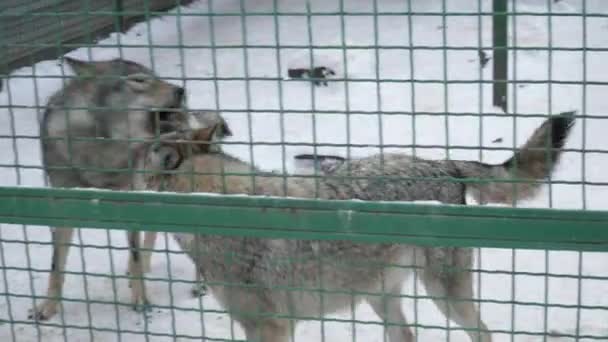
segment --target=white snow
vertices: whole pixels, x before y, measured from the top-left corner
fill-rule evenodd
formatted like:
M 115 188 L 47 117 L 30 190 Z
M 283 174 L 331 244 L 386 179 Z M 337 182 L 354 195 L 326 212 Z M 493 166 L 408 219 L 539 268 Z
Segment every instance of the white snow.
M 347 45 L 347 49 L 310 49 L 306 16 L 279 16 L 277 33 L 273 16 L 261 15 L 242 19 L 237 16 L 214 16 L 215 44 L 237 46 L 216 50 L 216 72 L 213 65 L 209 21 L 207 16 L 160 17 L 147 23 L 138 24 L 125 34 L 113 34 L 98 44 L 123 44 L 122 51 L 104 46 L 70 52 L 72 57 L 102 59 L 121 56 L 153 67 L 160 76 L 176 78 L 241 78 L 247 75 L 270 80 L 185 80 L 191 109 L 221 109 L 235 134 L 229 141 L 249 142 L 249 130 L 254 142 L 278 142 L 301 143 L 337 143 L 378 144 L 381 129 L 383 144 L 408 144 L 466 146 L 477 149 L 451 149 L 448 157 L 498 163 L 509 156 L 509 151 L 479 151 L 478 147 L 512 147 L 522 143 L 542 120 L 538 117 L 511 119 L 491 105 L 491 86 L 487 83 L 450 83 L 446 89 L 442 83 L 354 82 L 332 82 L 329 86 L 312 89 L 309 83 L 285 80 L 287 67 L 309 66 L 312 51 L 315 64 L 334 67 L 340 79 L 408 79 L 491 80 L 491 64 L 480 72 L 477 51 L 417 49 L 410 55 L 407 45 L 442 46 L 444 33 L 449 46 L 491 46 L 491 16 L 484 17 L 479 28 L 478 16 L 447 16 L 443 24 L 441 16 L 413 16 L 410 29 L 407 15 L 378 16 L 378 43 L 392 49 L 363 48 L 374 44 L 374 16 L 333 16 L 311 17 L 312 43 L 319 46 Z M 231 326 L 228 315 L 184 310 L 188 309 L 222 310 L 210 294 L 200 301 L 189 296 L 190 283 L 148 280 L 148 293 L 155 305 L 174 305 L 174 309 L 154 308 L 147 320 L 126 306 L 64 302 L 64 310 L 49 322 L 57 326 L 33 326 L 26 317 L 33 300 L 24 296 L 45 294 L 51 248 L 49 230 L 45 227 L 27 227 L 4 224 L 0 230 L 0 293 L 0 341 L 168 341 L 168 336 L 141 335 L 145 331 L 160 334 L 178 334 L 178 341 L 207 338 L 227 339 L 244 337 L 238 324 Z M 579 334 L 608 339 L 608 310 L 576 309 L 574 305 L 608 306 L 608 281 L 601 279 L 583 279 L 543 276 L 544 272 L 601 277 L 608 276 L 608 257 L 601 253 L 554 252 L 495 249 L 480 250 L 482 269 L 502 272 L 482 274 L 480 295 L 483 299 L 568 305 L 546 309 L 539 305 L 482 304 L 482 317 L 492 330 Z M 0 185 L 44 186 L 40 165 L 39 141 L 26 136 L 37 136 L 41 111 L 26 106 L 43 106 L 49 96 L 61 86 L 62 69 L 56 59 L 14 71 L 0 94 L 0 105 L 12 104 L 12 108 L 0 107 Z M 67 268 L 73 272 L 89 271 L 85 282 L 81 275 L 67 275 L 65 297 L 129 303 L 129 291 L 125 279 L 111 279 L 108 274 L 124 275 L 127 255 L 122 249 L 108 252 L 107 245 L 125 248 L 124 232 L 84 229 L 75 241 L 89 246 L 72 249 Z M 605 48 L 608 43 L 608 25 L 605 18 L 586 18 L 586 37 L 581 16 L 552 17 L 550 33 L 546 16 L 519 16 L 509 36 L 521 47 L 583 47 Z M 577 110 L 582 114 L 600 116 L 608 110 L 603 85 L 554 84 L 521 82 L 521 86 L 510 87 L 509 108 L 521 114 Z M 605 51 L 553 51 L 550 64 L 547 51 L 518 50 L 515 66 L 511 57 L 510 75 L 520 80 L 548 80 L 571 81 L 606 82 Z M 600 185 L 554 185 L 521 206 L 585 209 L 607 209 L 608 188 Z M 607 154 L 567 152 L 553 179 L 564 181 L 606 182 Z M 176 253 L 154 253 L 151 278 L 192 281 L 192 263 L 176 249 L 174 241 L 162 239 L 156 246 Z M 324 341 L 384 341 L 380 324 L 324 323 Z M 605 149 L 608 119 L 579 119 L 566 148 Z M 581 13 L 584 2 L 588 13 L 608 13 L 608 3 L 598 0 L 563 0 L 559 1 L 519 0 L 517 11 L 545 13 L 548 2 L 557 13 Z M 252 160 L 262 168 L 282 170 L 282 146 L 256 145 L 251 156 L 248 144 L 225 146 L 230 153 Z M 409 322 L 446 327 L 446 320 L 428 300 L 419 300 L 417 315 L 411 299 L 402 300 Z M 297 327 L 296 341 L 322 341 L 319 322 L 305 322 Z M 566 338 L 494 333 L 495 341 L 570 341 Z M 445 1 L 448 11 L 477 12 L 478 0 Z M 333 12 L 339 9 L 339 0 L 314 0 L 309 2 L 312 12 Z M 285 146 L 286 171 L 293 171 L 293 155 L 312 152 L 312 146 Z M 418 341 L 446 341 L 446 332 L 440 329 L 418 329 Z M 441 0 L 411 1 L 415 12 L 440 12 Z M 407 11 L 407 0 L 378 0 L 379 11 Z M 273 0 L 249 0 L 244 7 L 247 12 L 271 12 Z M 281 12 L 306 12 L 306 1 L 278 0 Z M 341 114 L 346 109 L 363 112 L 432 112 L 436 115 L 415 115 L 415 127 L 411 115 Z M 366 12 L 373 10 L 373 1 L 344 1 L 345 11 Z M 214 1 L 215 12 L 239 12 L 239 0 Z M 207 13 L 209 2 L 202 0 L 178 9 L 183 13 Z M 354 311 L 356 320 L 380 321 L 366 304 Z M 445 158 L 445 148 L 418 148 L 416 154 L 431 158 Z M 184 49 L 127 47 L 131 44 L 177 45 L 181 38 Z M 244 31 L 248 45 L 277 45 L 291 45 L 299 48 L 249 48 L 243 52 Z M 380 151 L 375 147 L 351 148 L 351 156 L 363 156 Z M 347 155 L 343 147 L 318 147 L 320 153 Z M 405 294 L 425 294 L 412 280 L 404 289 Z M 452 116 L 445 122 L 445 112 L 489 114 L 481 118 L 474 116 Z M 449 341 L 469 341 L 463 331 L 451 331 Z M 482 11 L 491 11 L 491 0 L 482 0 Z M 414 152 L 403 148 L 388 148 L 384 151 Z M 537 275 L 508 275 L 513 270 Z M 353 319 L 349 312 L 331 316 Z M 2 319 L 23 322 L 18 324 L 3 324 Z M 24 267 L 35 268 L 35 272 L 22 271 Z M 88 325 L 106 331 L 88 330 Z M 313 116 L 317 130 L 313 136 Z

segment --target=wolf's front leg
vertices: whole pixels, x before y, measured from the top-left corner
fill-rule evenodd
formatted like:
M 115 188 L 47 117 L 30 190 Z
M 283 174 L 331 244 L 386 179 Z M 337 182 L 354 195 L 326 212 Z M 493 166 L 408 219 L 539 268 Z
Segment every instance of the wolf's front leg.
M 28 318 L 38 320 L 47 320 L 57 313 L 62 294 L 65 273 L 65 267 L 70 246 L 73 234 L 73 228 L 61 227 L 52 228 L 52 245 L 53 251 L 51 267 L 51 271 L 48 283 L 47 298 L 39 305 L 29 312 Z
M 146 273 L 150 272 L 151 268 L 151 258 L 152 250 L 154 249 L 155 243 L 157 236 L 157 232 L 151 231 L 145 231 L 144 234 L 144 240 L 143 244 L 144 250 L 141 254 L 142 256 L 142 262 L 143 272 Z
M 145 283 L 143 277 L 143 267 L 141 258 L 142 256 L 140 250 L 140 236 L 139 231 L 130 231 L 126 234 L 128 235 L 129 253 L 129 261 L 128 270 L 130 278 L 129 280 L 131 291 L 132 303 L 135 310 L 143 309 L 143 311 L 148 309 L 149 302 L 146 295 Z

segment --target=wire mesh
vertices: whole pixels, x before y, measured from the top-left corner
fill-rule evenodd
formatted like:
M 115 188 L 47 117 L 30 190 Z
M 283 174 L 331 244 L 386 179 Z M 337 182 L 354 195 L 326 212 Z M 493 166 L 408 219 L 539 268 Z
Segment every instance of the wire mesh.
M 587 0 L 458 1 L 437 0 L 311 1 L 198 1 L 166 11 L 157 10 L 177 3 L 115 1 L 105 9 L 88 1 L 66 10 L 56 1 L 29 1 L 33 8 L 0 5 L 0 22 L 68 22 L 85 17 L 81 31 L 88 45 L 72 40 L 73 27 L 52 31 L 52 40 L 0 36 L 5 57 L 0 105 L 1 128 L 0 193 L 0 339 L 11 341 L 129 341 L 242 340 L 257 332 L 261 341 L 316 340 L 389 341 L 486 341 L 532 341 L 607 340 L 608 301 L 603 294 L 608 288 L 604 258 L 607 247 L 604 164 L 607 152 L 602 139 L 606 121 L 603 88 L 607 85 L 602 59 L 608 49 L 604 25 L 608 8 L 603 2 Z M 124 136 L 116 132 L 78 134 L 78 115 L 170 111 L 172 106 L 83 101 L 64 110 L 66 123 L 77 132 L 63 137 L 42 136 L 52 94 L 81 78 L 83 86 L 70 96 L 102 96 L 87 86 L 116 82 L 116 75 L 101 73 L 75 75 L 67 60 L 9 61 L 13 51 L 34 53 L 45 48 L 85 61 L 129 60 L 153 70 L 155 80 L 186 89 L 188 113 L 220 113 L 234 134 L 217 143 L 224 152 L 259 168 L 254 172 L 233 167 L 231 159 L 221 160 L 218 191 L 207 191 L 201 180 L 214 178 L 197 163 L 169 171 L 157 190 L 278 196 L 276 197 L 137 193 L 136 183 L 99 190 L 49 188 L 45 171 L 141 176 L 151 172 L 139 169 L 135 147 L 159 140 L 160 129 L 151 136 Z M 491 179 L 444 172 L 440 161 L 430 174 L 391 172 L 392 152 L 432 160 L 471 160 L 497 165 L 509 159 L 550 115 L 576 110 L 576 122 L 554 172 L 537 179 L 500 174 Z M 72 242 L 64 273 L 66 278 L 57 313 L 47 308 L 48 319 L 28 319 L 28 311 L 49 299 L 48 282 L 60 252 L 45 226 L 82 228 Z M 430 188 L 459 184 L 463 200 L 452 205 L 403 203 L 390 189 L 417 184 Z M 132 303 L 139 276 L 130 262 L 142 256 L 123 232 L 164 231 L 151 250 L 151 269 L 144 274 L 146 303 Z M 510 187 L 509 208 L 476 206 L 467 189 L 489 183 Z M 65 165 L 43 166 L 42 141 L 66 141 L 72 159 Z M 330 251 L 341 243 L 365 251 L 398 248 L 408 252 L 375 265 L 375 257 Z M 100 22 L 121 31 L 126 17 L 142 17 L 146 20 L 110 37 L 98 37 Z M 436 288 L 458 286 L 456 276 L 471 273 L 471 294 L 459 291 L 454 298 Z M 376 154 L 380 157 L 374 175 L 362 172 L 355 161 Z M 472 303 L 482 319 L 465 325 L 459 308 Z M 535 196 L 525 201 L 512 200 L 526 186 L 543 185 Z M 203 239 L 184 254 L 182 240 L 199 233 Z M 98 159 L 129 154 L 124 165 L 108 165 Z M 551 141 L 542 141 L 543 163 L 552 164 Z M 398 289 L 391 288 L 393 274 L 411 273 Z M 235 276 L 235 268 L 262 272 L 244 280 Z M 380 280 L 372 286 L 358 286 L 372 272 Z M 86 144 L 96 146 L 83 158 L 74 150 Z M 241 178 L 249 191 L 236 191 L 230 187 Z M 314 156 L 338 160 L 337 165 L 322 164 Z M 68 185 L 73 188 L 105 188 L 88 184 Z M 114 144 L 113 154 L 105 154 L 103 144 Z M 476 262 L 457 265 L 471 253 Z M 258 298 L 266 298 L 272 305 L 263 308 Z M 180 169 L 188 181 L 179 186 Z M 8 72 L 10 65 L 30 65 Z M 212 267 L 226 267 L 221 277 Z M 198 145 L 188 146 L 187 160 Z M 118 82 L 134 81 L 130 73 Z M 514 158 L 516 171 L 523 160 Z

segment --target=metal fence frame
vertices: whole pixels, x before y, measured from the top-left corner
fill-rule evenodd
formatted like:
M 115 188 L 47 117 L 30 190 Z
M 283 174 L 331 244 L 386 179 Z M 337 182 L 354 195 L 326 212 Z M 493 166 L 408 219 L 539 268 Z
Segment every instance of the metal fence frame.
M 400 203 L 386 203 L 289 199 L 252 197 L 167 194 L 13 187 L 0 187 L 0 223 L 85 227 L 111 229 L 201 233 L 266 238 L 348 240 L 374 243 L 381 242 L 398 242 L 434 246 L 517 248 L 608 252 L 608 212 L 595 211 L 435 205 Z M 507 46 L 506 37 L 508 16 L 523 14 L 506 11 L 506 1 L 494 0 L 495 12 L 485 14 L 494 16 L 494 80 L 485 82 L 494 84 L 494 104 L 507 112 L 506 100 L 508 85 L 520 82 L 507 80 L 507 52 L 528 49 Z M 359 79 L 363 82 L 404 82 L 400 80 Z M 271 45 L 244 45 L 250 48 L 277 48 Z M 215 75 L 200 80 L 229 80 Z M 445 84 L 462 82 L 445 80 L 426 80 Z M 216 13 L 211 15 L 233 15 L 242 17 L 243 13 Z M 289 13 L 297 16 L 311 16 L 310 10 L 302 13 Z M 123 15 L 142 15 L 139 11 L 125 11 Z M 317 15 L 346 15 L 344 12 L 314 14 Z M 311 43 L 310 48 L 326 49 L 339 47 L 315 46 Z M 448 48 L 478 50 L 477 46 Z M 67 48 L 77 48 L 80 44 L 61 44 Z M 471 113 L 450 113 L 450 115 L 484 115 Z M 411 46 L 410 50 L 430 48 L 423 46 Z M 161 15 L 165 13 L 153 11 L 145 15 Z M 451 13 L 451 15 L 472 15 L 469 13 Z M 408 13 L 408 15 L 429 15 L 424 13 Z M 236 45 L 219 48 L 243 47 Z M 516 117 L 516 113 L 504 115 Z

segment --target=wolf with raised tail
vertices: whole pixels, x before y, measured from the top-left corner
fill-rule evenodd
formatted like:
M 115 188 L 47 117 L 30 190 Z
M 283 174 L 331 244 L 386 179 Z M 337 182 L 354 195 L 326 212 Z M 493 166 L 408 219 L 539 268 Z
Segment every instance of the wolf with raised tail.
M 350 241 L 316 241 L 187 234 L 174 234 L 176 241 L 193 260 L 208 283 L 212 293 L 227 310 L 243 327 L 248 341 L 289 342 L 291 323 L 299 317 L 313 317 L 350 308 L 353 298 L 350 293 L 359 293 L 354 299 L 367 301 L 385 324 L 389 342 L 413 342 L 414 338 L 402 310 L 400 298 L 404 282 L 417 266 L 427 292 L 439 309 L 451 320 L 464 328 L 473 342 L 491 342 L 492 336 L 473 301 L 472 248 L 426 247 L 394 243 L 361 243 Z M 575 119 L 574 113 L 564 113 L 548 118 L 509 160 L 497 165 L 466 161 L 421 159 L 401 154 L 385 154 L 347 161 L 322 179 L 294 178 L 259 171 L 251 165 L 225 154 L 210 152 L 207 144 L 215 128 L 206 128 L 193 133 L 188 147 L 173 143 L 153 144 L 138 160 L 138 166 L 153 173 L 139 174 L 137 184 L 140 189 L 182 192 L 203 192 L 349 200 L 356 199 L 375 201 L 405 201 L 426 200 L 465 205 L 465 195 L 469 192 L 481 203 L 493 202 L 510 204 L 533 196 L 541 188 L 543 180 L 552 174 Z M 255 183 L 250 175 L 238 174 L 256 173 Z M 181 171 L 166 173 L 166 169 Z M 325 292 L 316 291 L 321 286 Z

